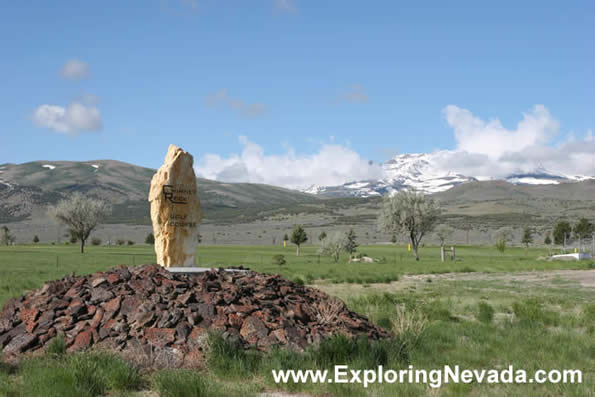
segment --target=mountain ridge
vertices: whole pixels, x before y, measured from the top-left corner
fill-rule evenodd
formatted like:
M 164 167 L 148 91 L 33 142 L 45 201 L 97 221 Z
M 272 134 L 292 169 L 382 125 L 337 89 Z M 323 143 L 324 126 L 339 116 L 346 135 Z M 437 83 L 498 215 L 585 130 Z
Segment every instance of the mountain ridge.
M 482 180 L 478 177 L 469 176 L 449 170 L 441 169 L 437 162 L 434 154 L 417 153 L 398 155 L 382 164 L 383 177 L 376 180 L 368 180 L 354 181 L 335 186 L 327 186 L 313 185 L 301 191 L 322 196 L 333 197 L 365 197 L 382 196 L 386 194 L 391 194 L 404 189 L 413 188 L 424 193 L 432 194 L 445 191 L 462 184 Z M 503 180 L 512 184 L 521 185 L 535 185 L 556 184 L 594 179 L 594 177 L 580 175 L 570 176 L 550 171 L 539 165 L 533 172 L 514 172 L 503 178 L 492 178 L 493 181 Z

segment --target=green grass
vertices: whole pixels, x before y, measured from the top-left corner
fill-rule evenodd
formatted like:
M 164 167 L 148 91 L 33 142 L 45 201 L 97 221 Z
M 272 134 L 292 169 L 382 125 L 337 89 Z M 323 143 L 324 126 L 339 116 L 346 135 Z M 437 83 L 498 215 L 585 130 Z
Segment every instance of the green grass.
M 141 373 L 130 364 L 110 355 L 96 353 L 74 354 L 64 353 L 63 341 L 56 339 L 46 356 L 28 359 L 16 367 L 0 363 L 0 396 L 45 396 L 146 395 L 151 392 L 161 396 L 256 396 L 264 390 L 282 390 L 332 396 L 424 396 L 430 394 L 444 396 L 592 396 L 595 385 L 595 300 L 593 292 L 570 281 L 559 279 L 546 284 L 482 279 L 460 281 L 435 279 L 428 283 L 424 277 L 415 282 L 376 284 L 409 273 L 440 273 L 452 271 L 505 272 L 570 268 L 587 268 L 586 263 L 541 261 L 534 259 L 546 252 L 537 249 L 511 248 L 501 254 L 491 247 L 457 247 L 457 261 L 440 263 L 438 248 L 422 248 L 420 262 L 416 262 L 402 247 L 368 246 L 359 249 L 374 257 L 394 258 L 377 264 L 347 264 L 344 257 L 338 265 L 325 258 L 318 259 L 313 246 L 302 247 L 303 256 L 296 258 L 294 248 L 219 246 L 205 246 L 198 249 L 201 265 L 245 265 L 256 270 L 279 273 L 305 283 L 321 281 L 318 285 L 343 299 L 349 308 L 394 331 L 395 337 L 376 343 L 365 339 L 350 341 L 338 335 L 302 353 L 276 349 L 266 355 L 240 349 L 233 342 L 214 335 L 209 337 L 206 371 L 173 370 Z M 584 383 L 579 385 L 446 384 L 436 392 L 425 385 L 375 384 L 366 389 L 356 384 L 297 384 L 276 385 L 271 376 L 271 369 L 328 369 L 334 364 L 347 364 L 353 369 L 373 368 L 379 365 L 395 370 L 409 368 L 436 369 L 448 364 L 471 369 L 505 368 L 510 365 L 530 372 L 539 369 L 582 369 Z M 118 264 L 152 262 L 151 247 L 90 247 L 87 254 L 79 255 L 73 246 L 0 247 L 0 301 L 42 285 L 45 280 L 55 279 L 74 271 L 80 274 L 107 269 Z M 288 263 L 282 266 L 271 265 L 271 257 L 283 253 Z M 354 286 L 358 280 L 368 284 Z
M 425 247 L 420 249 L 421 260 L 417 262 L 404 246 L 371 245 L 359 247 L 359 251 L 381 260 L 375 264 L 348 263 L 346 254 L 336 263 L 329 258 L 317 255 L 317 246 L 309 245 L 302 246 L 300 257 L 295 256 L 295 247 L 218 245 L 214 246 L 199 246 L 196 258 L 196 265 L 219 267 L 242 265 L 257 271 L 280 274 L 297 282 L 311 283 L 315 280 L 326 280 L 332 283 L 351 283 L 360 284 L 385 283 L 398 280 L 399 276 L 405 274 L 435 274 L 451 272 L 504 272 L 563 269 L 587 269 L 591 261 L 571 262 L 537 260 L 548 253 L 545 249 L 508 248 L 502 255 L 492 247 L 457 247 L 457 260 L 440 262 L 439 247 Z M 87 247 L 85 254 L 80 254 L 77 245 L 23 245 L 19 246 L 0 247 L 0 304 L 10 297 L 20 295 L 24 291 L 40 287 L 46 281 L 60 278 L 70 273 L 85 274 L 108 269 L 119 264 L 130 265 L 156 262 L 152 246 L 142 245 L 133 246 Z M 272 263 L 274 255 L 284 255 L 287 263 L 281 266 Z
M 57 356 L 50 354 L 40 357 L 30 358 L 20 364 L 12 376 L 13 381 L 8 384 L 9 391 L 6 395 L 59 397 L 68 396 L 92 397 L 109 393 L 124 393 L 141 389 L 144 381 L 138 371 L 129 364 L 114 355 L 103 353 L 88 353 L 86 354 L 64 355 Z

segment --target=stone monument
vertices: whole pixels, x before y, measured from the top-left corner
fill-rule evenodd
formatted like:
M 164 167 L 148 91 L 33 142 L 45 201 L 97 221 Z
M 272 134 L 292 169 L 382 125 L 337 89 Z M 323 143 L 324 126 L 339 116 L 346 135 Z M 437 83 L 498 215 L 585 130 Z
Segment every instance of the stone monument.
M 164 163 L 153 176 L 148 197 L 155 240 L 155 250 L 158 264 L 165 267 L 190 266 L 194 264 L 195 249 L 197 244 L 198 228 L 202 215 L 197 189 L 196 177 L 193 168 L 193 155 L 174 145 L 170 144 Z

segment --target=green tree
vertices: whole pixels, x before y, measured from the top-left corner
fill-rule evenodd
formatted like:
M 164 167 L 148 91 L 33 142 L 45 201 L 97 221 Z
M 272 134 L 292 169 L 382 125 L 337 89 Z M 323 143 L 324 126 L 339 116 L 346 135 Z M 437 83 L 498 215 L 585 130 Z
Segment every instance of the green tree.
M 297 246 L 296 255 L 297 256 L 299 256 L 300 250 L 300 245 L 306 242 L 308 239 L 307 235 L 305 231 L 302 227 L 301 225 L 296 225 L 293 230 L 291 236 L 291 242 Z
M 523 234 L 521 239 L 521 243 L 525 245 L 527 249 L 529 245 L 533 243 L 533 231 L 529 226 L 525 226 L 523 230 Z
M 438 238 L 440 242 L 441 247 L 444 246 L 445 241 L 450 237 L 451 237 L 454 232 L 453 228 L 445 224 L 441 224 L 436 227 L 435 233 Z
M 67 226 L 71 235 L 76 237 L 81 243 L 81 253 L 84 253 L 84 246 L 90 235 L 99 223 L 108 215 L 110 210 L 106 203 L 102 201 L 84 196 L 77 192 L 68 199 L 59 202 L 56 206 L 49 209 L 50 214 L 54 216 L 59 221 Z
M 574 225 L 573 231 L 574 237 L 580 240 L 584 239 L 591 236 L 594 230 L 593 224 L 587 219 L 583 217 Z
M 358 246 L 357 240 L 356 242 L 357 237 L 353 229 L 350 229 L 346 236 L 344 247 L 345 251 L 351 255 L 355 252 Z
M 40 239 L 39 239 L 38 235 L 35 235 L 33 238 L 33 243 L 39 243 Z
M 507 242 L 511 241 L 513 237 L 513 233 L 512 228 L 508 227 L 503 227 L 494 232 L 493 237 L 497 250 L 503 253 L 506 248 Z
M 0 241 L 2 245 L 8 245 L 6 246 L 13 244 L 15 241 L 15 237 L 11 234 L 9 229 L 7 226 L 3 226 L 2 229 L 1 241 Z
M 145 239 L 145 244 L 148 244 L 153 245 L 155 242 L 155 238 L 153 233 L 152 232 L 148 234 Z
M 551 235 L 550 231 L 547 231 L 545 235 L 544 244 L 549 245 L 551 245 L 552 244 Z
M 435 201 L 425 196 L 421 193 L 411 189 L 412 190 L 401 191 L 393 196 L 385 196 L 378 219 L 379 226 L 388 233 L 395 233 L 402 232 L 407 234 L 413 248 L 415 254 L 416 260 L 419 260 L 418 248 L 423 237 L 428 233 L 432 231 L 437 221 L 441 211 Z
M 391 240 L 392 243 L 395 244 L 397 243 L 397 237 L 396 233 L 392 233 Z
M 326 232 L 324 231 L 322 231 L 318 237 L 319 242 L 320 241 L 324 240 L 327 236 Z
M 288 235 L 286 234 L 284 234 L 283 239 L 283 241 L 288 241 L 289 239 Z
M 559 221 L 555 226 L 553 233 L 554 240 L 554 244 L 559 245 L 560 245 L 564 244 L 565 238 L 569 238 L 571 231 L 571 227 L 568 221 Z

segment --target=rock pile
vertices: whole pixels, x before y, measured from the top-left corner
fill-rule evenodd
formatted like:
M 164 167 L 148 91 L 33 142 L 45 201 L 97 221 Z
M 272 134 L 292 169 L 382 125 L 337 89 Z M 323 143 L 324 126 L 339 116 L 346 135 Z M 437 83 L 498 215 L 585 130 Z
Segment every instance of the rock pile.
M 63 334 L 69 351 L 85 350 L 93 346 L 116 351 L 143 364 L 159 367 L 201 366 L 207 331 L 211 330 L 221 332 L 224 338 L 233 338 L 246 347 L 253 347 L 265 351 L 278 344 L 299 351 L 327 336 L 340 333 L 352 337 L 363 335 L 374 340 L 388 336 L 387 331 L 371 323 L 364 317 L 348 310 L 343 302 L 315 289 L 298 285 L 279 276 L 246 271 L 233 272 L 213 271 L 196 274 L 174 274 L 157 265 L 145 265 L 136 267 L 121 267 L 87 276 L 71 276 L 45 284 L 43 288 L 7 302 L 0 313 L 0 350 L 7 355 L 43 350 L 56 335 Z

